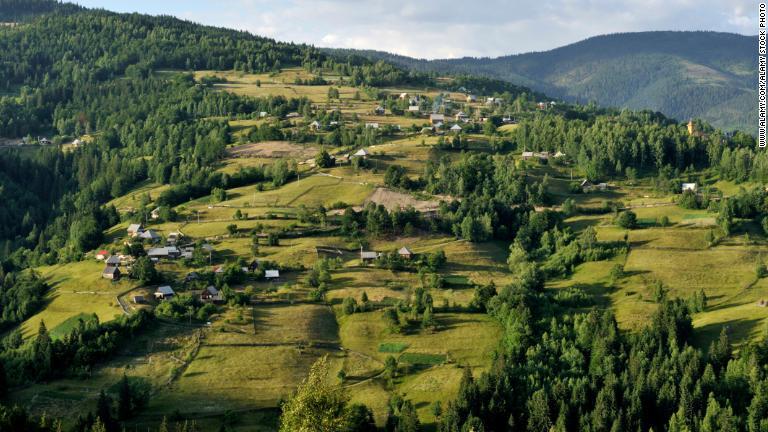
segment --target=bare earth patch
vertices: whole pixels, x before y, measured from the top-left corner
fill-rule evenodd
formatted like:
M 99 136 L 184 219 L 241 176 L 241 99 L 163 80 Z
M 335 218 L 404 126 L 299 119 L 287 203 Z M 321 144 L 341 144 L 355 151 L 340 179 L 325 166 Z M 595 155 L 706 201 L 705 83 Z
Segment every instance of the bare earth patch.
M 420 200 L 408 194 L 394 191 L 384 188 L 378 188 L 366 199 L 365 204 L 372 203 L 383 205 L 387 210 L 392 211 L 398 209 L 403 209 L 411 206 L 419 212 L 426 212 L 437 211 L 440 202 L 436 200 Z
M 227 150 L 229 156 L 235 158 L 252 158 L 256 157 L 267 158 L 283 158 L 287 157 L 291 158 L 306 159 L 314 157 L 317 153 L 317 149 L 303 146 L 285 141 L 264 141 L 266 142 L 252 143 L 232 147 Z

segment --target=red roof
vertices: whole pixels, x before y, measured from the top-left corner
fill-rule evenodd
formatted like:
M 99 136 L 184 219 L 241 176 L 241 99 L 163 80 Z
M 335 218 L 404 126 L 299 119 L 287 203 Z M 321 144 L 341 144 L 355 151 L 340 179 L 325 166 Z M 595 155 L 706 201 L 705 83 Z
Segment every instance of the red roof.
M 97 252 L 97 255 L 110 255 L 110 252 L 106 250 L 101 250 Z

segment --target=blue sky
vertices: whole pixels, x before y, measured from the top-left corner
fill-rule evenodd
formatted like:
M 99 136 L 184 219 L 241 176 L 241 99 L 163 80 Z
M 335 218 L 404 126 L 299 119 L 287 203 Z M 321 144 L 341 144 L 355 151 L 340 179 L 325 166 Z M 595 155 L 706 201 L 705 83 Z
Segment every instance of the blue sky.
M 550 49 L 600 34 L 652 30 L 706 30 L 756 34 L 757 6 L 753 0 L 492 0 L 473 1 L 463 0 L 207 0 L 73 0 L 87 7 L 99 7 L 114 11 L 172 15 L 197 22 L 239 29 L 285 41 L 303 42 L 319 46 L 383 50 L 421 58 L 449 58 L 467 56 L 495 56 Z

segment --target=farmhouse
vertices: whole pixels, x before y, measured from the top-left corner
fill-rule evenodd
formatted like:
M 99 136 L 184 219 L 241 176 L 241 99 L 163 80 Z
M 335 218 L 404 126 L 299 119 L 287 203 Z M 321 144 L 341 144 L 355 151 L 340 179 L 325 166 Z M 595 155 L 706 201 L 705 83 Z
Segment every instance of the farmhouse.
M 161 259 L 169 259 L 178 258 L 181 254 L 180 250 L 174 246 L 164 247 L 152 248 L 148 250 L 147 254 L 150 258 Z
M 221 293 L 217 288 L 211 285 L 204 289 L 200 296 L 201 301 L 206 302 L 218 302 L 222 301 Z
M 110 252 L 106 250 L 99 250 L 101 251 L 97 251 L 95 255 L 95 258 L 100 261 L 106 259 L 110 254 Z
M 469 118 L 467 114 L 462 111 L 459 111 L 455 116 L 455 120 L 458 122 L 467 122 Z
M 354 157 L 360 157 L 365 158 L 370 155 L 369 154 L 365 149 L 360 149 L 351 156 Z
M 450 131 L 457 133 L 462 131 L 462 127 L 457 124 L 454 124 L 450 129 Z
M 361 251 L 360 254 L 360 258 L 363 263 L 370 263 L 374 261 L 379 257 L 379 253 L 372 251 Z
M 317 130 L 321 128 L 321 127 L 320 123 L 316 120 L 309 124 L 309 127 L 314 130 Z
M 107 265 L 103 271 L 101 276 L 105 279 L 113 280 L 115 281 L 120 279 L 121 273 L 118 267 L 117 266 L 113 266 Z
M 414 254 L 410 249 L 404 246 L 398 250 L 398 255 L 402 258 L 407 259 L 409 260 L 413 258 Z
M 177 232 L 172 232 L 170 233 L 169 233 L 166 239 L 166 242 L 170 245 L 175 245 L 183 236 L 181 233 Z
M 275 281 L 279 280 L 280 276 L 279 270 L 265 270 L 265 274 L 264 276 L 266 280 L 271 281 Z
M 130 224 L 127 229 L 127 234 L 131 237 L 135 237 L 143 232 L 143 228 L 141 224 Z
M 160 218 L 160 208 L 158 207 L 151 211 L 150 217 L 154 220 L 156 220 Z
M 682 183 L 681 190 L 681 192 L 689 191 L 696 192 L 698 188 L 696 183 Z
M 159 234 L 155 231 L 151 229 L 149 229 L 139 234 L 139 238 L 143 240 L 148 240 L 151 242 L 158 242 L 161 238 Z
M 443 114 L 431 113 L 429 119 L 430 117 L 430 123 L 433 125 L 441 124 L 445 122 L 445 117 Z
M 478 101 L 477 100 L 477 96 L 475 95 L 470 94 L 466 96 L 466 102 L 471 103 Z
M 119 266 L 121 261 L 119 257 L 115 255 L 111 255 L 113 256 L 109 256 L 104 263 L 108 266 L 115 266 L 113 267 Z
M 156 292 L 154 294 L 155 298 L 159 300 L 166 300 L 172 298 L 175 294 L 174 290 L 169 286 L 162 286 L 157 288 Z

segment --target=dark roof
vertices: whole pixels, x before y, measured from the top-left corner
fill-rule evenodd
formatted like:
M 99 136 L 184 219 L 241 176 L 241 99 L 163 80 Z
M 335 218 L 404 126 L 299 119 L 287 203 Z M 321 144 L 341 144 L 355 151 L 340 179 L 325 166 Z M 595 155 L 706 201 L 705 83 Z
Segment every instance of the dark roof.
M 103 274 L 119 274 L 120 272 L 118 267 L 112 266 L 106 266 L 104 270 L 103 269 Z

